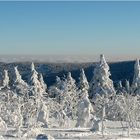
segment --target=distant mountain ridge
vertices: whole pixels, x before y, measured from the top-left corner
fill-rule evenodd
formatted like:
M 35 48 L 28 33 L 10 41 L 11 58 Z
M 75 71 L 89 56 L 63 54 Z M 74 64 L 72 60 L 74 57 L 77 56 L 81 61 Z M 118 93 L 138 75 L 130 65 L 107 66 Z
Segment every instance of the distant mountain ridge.
M 93 63 L 48 63 L 38 62 L 40 63 L 35 63 L 35 68 L 36 66 L 37 71 L 43 74 L 44 81 L 46 82 L 48 86 L 50 86 L 55 83 L 55 80 L 56 76 L 60 76 L 62 78 L 69 72 L 73 73 L 72 74 L 72 76 L 78 83 L 78 79 L 80 74 L 80 69 L 83 68 L 87 77 L 88 81 L 90 81 L 93 75 L 93 71 L 96 64 L 95 62 Z M 111 75 L 111 77 L 112 81 L 113 79 L 114 85 L 119 81 L 121 80 L 123 83 L 126 79 L 130 81 L 131 84 L 133 76 L 134 70 L 134 61 L 123 61 L 121 62 L 112 62 L 108 63 L 110 67 Z M 9 72 L 9 74 L 12 81 L 12 79 L 14 66 L 18 66 L 19 71 L 21 74 L 23 79 L 26 81 L 29 73 L 30 71 L 30 67 L 31 63 L 29 62 L 24 62 L 18 63 L 20 62 L 10 63 L 6 63 L 0 62 L 0 78 L 2 78 L 4 68 L 5 70 L 6 68 Z

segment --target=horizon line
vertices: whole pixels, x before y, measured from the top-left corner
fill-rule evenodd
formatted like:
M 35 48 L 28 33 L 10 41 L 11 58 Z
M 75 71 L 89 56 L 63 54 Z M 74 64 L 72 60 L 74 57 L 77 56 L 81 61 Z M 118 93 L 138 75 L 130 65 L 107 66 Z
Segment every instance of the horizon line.
M 62 55 L 58 54 L 54 55 L 56 54 L 0 54 L 0 62 L 8 63 L 21 62 L 38 62 L 55 63 L 91 63 L 98 62 L 99 60 L 100 54 L 96 54 L 90 55 L 92 54 L 87 55 L 79 54 L 80 55 L 72 54 L 74 55 L 68 54 L 70 55 L 64 54 Z M 117 56 L 106 55 L 105 53 L 104 57 L 105 56 L 106 61 L 110 63 L 114 62 L 118 62 L 135 61 L 137 59 L 139 59 L 139 57 L 131 56 L 133 57 L 127 56 L 129 57 L 124 56 L 122 57 L 115 55 Z

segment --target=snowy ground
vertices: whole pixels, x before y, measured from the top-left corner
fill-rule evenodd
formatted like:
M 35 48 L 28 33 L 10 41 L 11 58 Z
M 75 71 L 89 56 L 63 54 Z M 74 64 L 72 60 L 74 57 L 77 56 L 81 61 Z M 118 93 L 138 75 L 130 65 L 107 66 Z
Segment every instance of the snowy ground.
M 102 140 L 131 140 L 140 139 L 140 129 L 132 130 L 131 129 L 130 137 L 128 137 L 127 132 L 127 127 L 122 128 L 121 122 L 105 121 L 106 129 L 104 133 L 104 136 L 102 136 L 101 132 L 91 132 L 89 128 L 68 128 L 70 129 L 64 128 L 42 128 L 36 133 L 41 134 L 48 134 L 56 139 L 63 139 L 80 140 L 85 139 Z M 14 128 L 8 128 L 7 134 L 3 135 L 4 139 L 16 139 L 15 134 L 17 133 L 14 133 Z M 33 137 L 26 138 L 29 139 L 35 139 L 36 136 L 31 136 Z M 123 122 L 124 126 L 127 123 Z M 24 137 L 20 138 L 23 139 L 24 139 Z M 2 131 L 1 134 L 2 136 Z M 0 139 L 2 139 L 1 137 Z M 24 128 L 23 129 L 24 131 Z

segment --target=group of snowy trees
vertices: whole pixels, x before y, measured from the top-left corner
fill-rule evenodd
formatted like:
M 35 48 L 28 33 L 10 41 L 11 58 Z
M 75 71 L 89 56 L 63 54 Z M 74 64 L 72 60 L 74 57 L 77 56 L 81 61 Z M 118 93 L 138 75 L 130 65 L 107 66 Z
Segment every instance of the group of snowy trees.
M 87 80 L 84 70 L 82 68 L 80 75 L 78 83 L 73 79 L 70 72 L 63 79 L 57 76 L 55 84 L 48 88 L 44 81 L 42 74 L 37 72 L 33 63 L 31 65 L 31 70 L 27 82 L 24 81 L 18 70 L 18 67 L 14 67 L 13 82 L 11 84 L 7 69 L 4 72 L 2 82 L 0 88 L 0 125 L 9 126 L 14 126 L 20 135 L 21 127 L 31 128 L 40 127 L 52 127 L 57 124 L 57 127 L 94 127 L 97 123 L 98 118 L 102 122 L 106 119 L 112 120 L 127 121 L 130 128 L 139 127 L 138 121 L 140 120 L 140 69 L 139 60 L 136 61 L 134 68 L 134 76 L 133 81 L 131 87 L 128 80 L 126 83 L 126 87 L 124 88 L 120 81 L 116 90 L 114 87 L 113 82 L 110 78 L 110 74 L 109 67 L 103 55 L 101 55 L 100 60 L 97 64 L 93 72 L 92 79 L 90 83 Z
M 0 89 L 0 120 L 4 122 L 5 122 L 5 126 L 14 126 L 16 129 L 18 133 L 16 134 L 20 134 L 22 126 L 23 127 L 32 128 L 37 127 L 43 125 L 48 125 L 47 123 L 48 115 L 49 115 L 47 107 L 46 102 L 44 102 L 44 94 L 46 94 L 46 85 L 43 80 L 42 75 L 38 73 L 35 69 L 33 62 L 31 66 L 31 71 L 29 77 L 28 83 L 25 82 L 22 78 L 17 68 L 18 67 L 14 67 L 13 81 L 11 86 L 9 75 L 7 70 L 4 70 L 3 80 L 2 81 Z M 1 121 L 0 124 L 1 126 Z

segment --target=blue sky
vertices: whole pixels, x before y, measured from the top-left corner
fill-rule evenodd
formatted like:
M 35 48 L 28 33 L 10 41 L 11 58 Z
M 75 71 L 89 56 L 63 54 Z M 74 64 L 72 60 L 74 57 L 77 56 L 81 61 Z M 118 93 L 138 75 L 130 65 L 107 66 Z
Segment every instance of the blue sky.
M 33 55 L 80 55 L 95 56 L 101 53 L 103 53 L 110 58 L 131 59 L 139 57 L 140 51 L 140 2 L 85 2 L 51 2 L 45 1 L 47 2 L 0 2 L 0 54 L 15 54 L 26 55 L 24 54 Z

